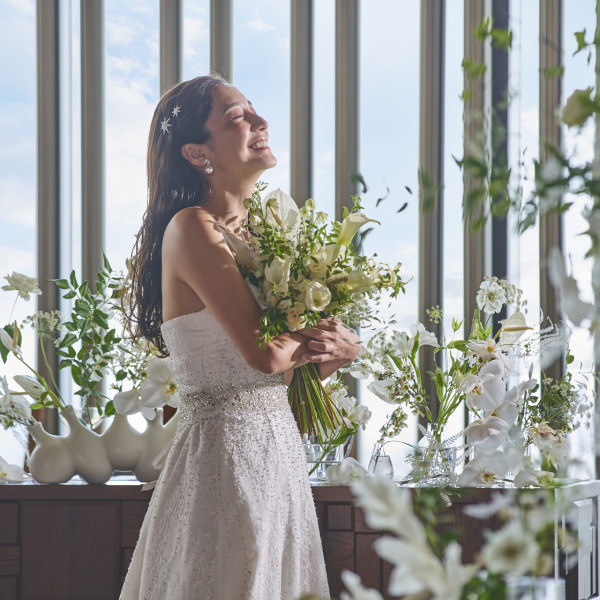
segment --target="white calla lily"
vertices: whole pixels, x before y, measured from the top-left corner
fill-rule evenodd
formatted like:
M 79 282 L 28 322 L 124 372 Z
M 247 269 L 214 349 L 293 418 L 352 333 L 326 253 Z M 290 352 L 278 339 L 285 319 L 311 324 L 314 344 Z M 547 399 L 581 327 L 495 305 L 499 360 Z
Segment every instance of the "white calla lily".
M 264 270 L 264 276 L 269 283 L 277 285 L 285 284 L 288 282 L 290 275 L 290 270 L 292 259 L 275 256 L 270 264 L 265 265 Z
M 12 336 L 4 329 L 0 327 L 0 343 L 6 348 L 17 356 L 21 356 L 22 352 L 20 347 L 18 345 L 17 335 Z M 15 332 L 16 335 L 16 329 Z
M 502 326 L 500 330 L 499 345 L 505 350 L 510 349 L 520 338 L 525 332 L 532 329 L 531 327 L 527 326 L 524 313 L 520 311 L 516 311 L 507 318 L 501 322 Z
M 298 227 L 300 220 L 300 215 L 298 207 L 292 198 L 279 188 L 265 195 L 262 201 L 262 209 L 266 221 L 272 225 L 276 225 L 281 228 L 287 230 L 294 230 Z
M 358 212 L 349 214 L 342 222 L 340 233 L 337 238 L 336 243 L 342 246 L 349 246 L 351 243 L 355 235 L 362 226 L 369 222 L 379 223 L 378 221 L 368 218 L 364 213 Z

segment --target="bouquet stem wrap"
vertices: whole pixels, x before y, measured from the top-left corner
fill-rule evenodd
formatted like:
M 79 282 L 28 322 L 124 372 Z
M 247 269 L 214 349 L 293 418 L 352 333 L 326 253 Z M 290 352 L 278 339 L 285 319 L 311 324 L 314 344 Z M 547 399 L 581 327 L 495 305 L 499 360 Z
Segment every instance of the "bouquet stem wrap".
M 316 365 L 312 363 L 308 363 L 295 369 L 288 390 L 288 397 L 291 408 L 299 428 L 301 435 L 306 434 L 317 437 L 318 443 L 323 444 L 334 431 L 340 428 L 343 424 L 342 416 L 322 384 Z

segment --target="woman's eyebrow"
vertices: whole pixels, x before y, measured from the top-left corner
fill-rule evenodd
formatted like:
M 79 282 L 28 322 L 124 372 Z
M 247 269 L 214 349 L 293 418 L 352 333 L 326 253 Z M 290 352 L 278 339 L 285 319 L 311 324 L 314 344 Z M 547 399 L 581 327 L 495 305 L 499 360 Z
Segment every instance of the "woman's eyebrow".
M 227 112 L 230 108 L 237 107 L 243 107 L 243 103 L 241 102 L 236 102 L 226 106 L 223 111 L 223 113 Z M 253 106 L 251 102 L 249 101 L 247 101 L 248 105 L 251 107 Z

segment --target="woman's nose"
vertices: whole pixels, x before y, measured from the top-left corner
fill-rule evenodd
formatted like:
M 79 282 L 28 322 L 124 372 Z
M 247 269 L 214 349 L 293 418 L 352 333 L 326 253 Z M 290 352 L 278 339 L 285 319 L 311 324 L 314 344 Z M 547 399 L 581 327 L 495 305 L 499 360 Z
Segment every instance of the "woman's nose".
M 257 114 L 252 114 L 251 119 L 251 126 L 253 130 L 257 130 L 266 129 L 268 128 L 268 122 L 264 118 Z

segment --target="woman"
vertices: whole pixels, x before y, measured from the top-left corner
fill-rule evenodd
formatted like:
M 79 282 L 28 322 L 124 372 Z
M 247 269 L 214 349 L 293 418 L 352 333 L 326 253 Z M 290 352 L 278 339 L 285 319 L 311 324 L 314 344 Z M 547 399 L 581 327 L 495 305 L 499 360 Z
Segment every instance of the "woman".
M 200 77 L 173 87 L 160 101 L 152 120 L 148 156 L 149 202 L 132 260 L 132 310 L 138 334 L 147 338 L 171 358 L 182 402 L 177 432 L 152 498 L 120 598 L 247 600 L 295 599 L 306 592 L 329 598 L 323 556 L 300 436 L 287 401 L 283 374 L 309 361 L 317 363 L 324 378 L 359 354 L 358 337 L 336 322 L 324 320 L 308 331 L 282 335 L 259 350 L 258 343 L 260 308 L 237 267 L 234 252 L 246 234 L 247 213 L 242 201 L 250 196 L 261 173 L 277 164 L 268 145 L 268 124 L 237 89 L 217 77 Z

